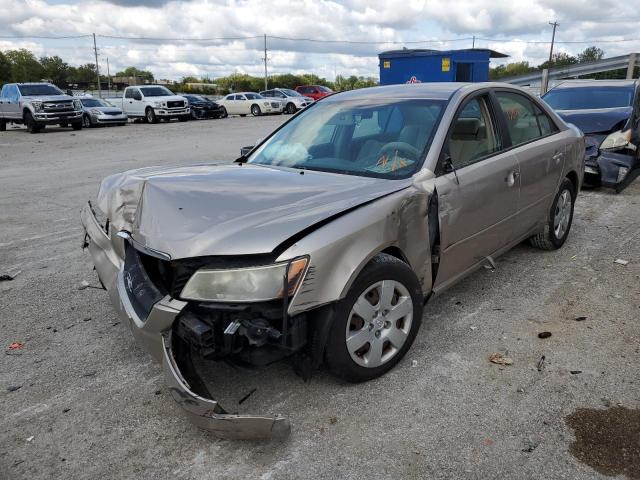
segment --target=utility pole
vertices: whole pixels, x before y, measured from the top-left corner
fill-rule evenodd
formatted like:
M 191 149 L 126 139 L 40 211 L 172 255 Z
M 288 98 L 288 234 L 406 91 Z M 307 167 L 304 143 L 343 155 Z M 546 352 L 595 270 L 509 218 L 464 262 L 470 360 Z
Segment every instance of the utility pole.
M 472 48 L 475 48 L 475 36 L 474 34 L 472 41 Z
M 549 59 L 549 67 L 551 67 L 552 57 L 555 38 L 556 29 L 559 25 L 556 20 L 553 22 L 549 22 L 549 25 L 552 25 L 553 27 L 552 39 L 550 48 Z
M 94 32 L 93 34 L 94 52 L 95 56 L 95 60 L 96 70 L 97 80 L 98 90 L 100 98 L 102 98 L 101 89 L 100 77 L 98 61 L 98 53 L 96 43 L 96 37 Z
M 109 61 L 108 57 L 106 57 L 107 64 L 107 68 L 108 86 L 108 90 L 110 96 L 111 81 L 110 78 L 110 74 Z
M 268 88 L 268 82 L 267 61 L 267 36 L 268 35 L 264 34 L 264 87 L 266 91 Z

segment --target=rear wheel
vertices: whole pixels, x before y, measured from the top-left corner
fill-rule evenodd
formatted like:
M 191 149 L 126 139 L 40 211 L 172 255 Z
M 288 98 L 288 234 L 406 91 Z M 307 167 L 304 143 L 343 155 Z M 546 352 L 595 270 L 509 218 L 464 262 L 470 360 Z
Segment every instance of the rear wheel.
M 145 118 L 148 124 L 149 123 L 157 123 L 157 118 L 153 109 L 151 108 L 147 108 L 145 114 Z
M 254 116 L 258 116 L 261 114 L 261 110 L 259 106 L 254 104 L 251 108 L 251 114 Z
M 419 281 L 409 266 L 396 258 L 386 254 L 378 254 L 363 270 L 355 281 L 347 295 L 337 306 L 337 314 L 331 329 L 325 352 L 326 361 L 332 373 L 348 381 L 357 382 L 371 380 L 384 374 L 399 362 L 409 349 L 414 340 L 421 323 L 422 315 L 423 297 Z
M 296 106 L 292 103 L 291 102 L 286 105 L 286 113 L 291 114 L 295 113 L 296 111 Z
M 560 248 L 565 242 L 568 236 L 572 223 L 576 193 L 574 185 L 568 178 L 564 178 L 557 193 L 549 213 L 549 217 L 548 222 L 543 231 L 535 235 L 529 239 L 530 244 L 535 247 L 546 250 L 554 250 Z

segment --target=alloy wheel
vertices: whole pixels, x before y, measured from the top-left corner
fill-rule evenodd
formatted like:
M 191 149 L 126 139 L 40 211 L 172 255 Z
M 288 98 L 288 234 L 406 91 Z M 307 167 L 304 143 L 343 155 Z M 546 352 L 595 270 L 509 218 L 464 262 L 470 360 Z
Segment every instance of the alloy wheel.
M 375 283 L 364 290 L 352 307 L 346 326 L 346 346 L 352 360 L 361 366 L 368 368 L 378 367 L 388 362 L 401 350 L 408 337 L 413 319 L 413 302 L 408 290 L 402 283 L 394 280 L 384 280 Z
M 572 198 L 570 191 L 565 188 L 557 199 L 554 218 L 554 233 L 557 239 L 562 239 L 566 232 L 571 218 Z

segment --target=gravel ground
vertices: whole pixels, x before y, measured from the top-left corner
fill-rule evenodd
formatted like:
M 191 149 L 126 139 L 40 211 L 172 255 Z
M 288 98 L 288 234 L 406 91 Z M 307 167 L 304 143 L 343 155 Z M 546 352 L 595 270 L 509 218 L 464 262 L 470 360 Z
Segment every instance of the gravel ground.
M 345 385 L 322 371 L 304 384 L 284 362 L 258 372 L 235 370 L 213 364 L 206 377 L 231 411 L 283 413 L 292 419 L 292 435 L 283 442 L 244 442 L 220 440 L 188 424 L 164 388 L 160 367 L 133 341 L 127 326 L 119 322 L 101 289 L 78 289 L 82 280 L 98 284 L 88 253 L 81 251 L 80 210 L 86 200 L 94 197 L 102 176 L 139 166 L 233 160 L 240 149 L 280 124 L 282 116 L 108 128 L 75 132 L 50 129 L 36 136 L 19 129 L 0 133 L 0 272 L 21 270 L 15 280 L 0 282 L 0 344 L 5 354 L 0 357 L 0 478 L 63 479 L 109 478 L 288 479 L 452 478 L 571 479 L 608 478 L 588 466 L 588 452 L 578 459 L 570 453 L 574 435 L 565 418 L 581 409 L 639 412 L 640 300 L 640 181 L 618 196 L 606 191 L 583 191 L 579 198 L 571 236 L 562 250 L 546 253 L 521 245 L 499 259 L 497 271 L 480 270 L 426 306 L 422 330 L 406 358 L 385 377 L 362 385 Z M 500 367 L 486 360 L 493 351 L 511 356 L 514 365 Z M 254 387 L 257 391 L 238 408 L 237 401 Z M 23 342 L 22 349 L 8 350 L 11 342 Z M 541 330 L 553 333 L 549 339 L 538 339 Z M 613 263 L 618 257 L 630 261 L 626 266 Z M 546 359 L 540 372 L 537 366 L 542 355 Z

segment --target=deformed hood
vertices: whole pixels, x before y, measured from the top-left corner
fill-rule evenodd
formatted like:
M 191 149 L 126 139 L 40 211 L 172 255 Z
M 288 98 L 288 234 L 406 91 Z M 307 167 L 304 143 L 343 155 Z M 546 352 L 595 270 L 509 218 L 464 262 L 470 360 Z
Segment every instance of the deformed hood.
M 618 123 L 628 120 L 632 113 L 632 107 L 622 107 L 618 108 L 579 110 L 565 110 L 555 111 L 567 122 L 573 124 L 586 134 L 611 132 Z
M 411 180 L 390 180 L 308 171 L 295 170 L 245 164 L 216 166 L 204 165 L 171 169 L 155 167 L 133 171 L 108 177 L 102 184 L 98 198 L 98 206 L 110 219 L 113 230 L 129 230 L 136 240 L 151 248 L 170 254 L 173 259 L 210 255 L 238 255 L 268 253 L 297 233 L 344 211 L 411 185 Z

